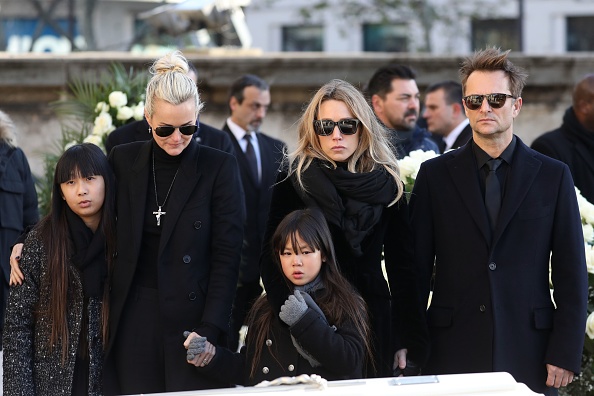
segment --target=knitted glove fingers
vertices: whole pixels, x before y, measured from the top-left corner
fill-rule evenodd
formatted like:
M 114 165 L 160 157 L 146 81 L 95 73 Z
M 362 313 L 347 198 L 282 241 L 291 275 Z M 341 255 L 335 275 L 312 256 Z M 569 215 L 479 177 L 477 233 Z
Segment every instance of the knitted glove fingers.
M 280 319 L 288 325 L 291 326 L 297 322 L 298 322 L 305 313 L 308 307 L 300 293 L 296 290 L 294 294 L 289 296 L 281 308 L 281 312 L 279 314 Z

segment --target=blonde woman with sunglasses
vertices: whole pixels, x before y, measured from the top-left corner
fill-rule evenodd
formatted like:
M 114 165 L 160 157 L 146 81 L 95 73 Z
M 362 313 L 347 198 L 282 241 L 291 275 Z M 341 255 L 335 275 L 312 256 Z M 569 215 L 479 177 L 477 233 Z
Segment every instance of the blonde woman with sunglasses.
M 106 378 L 107 394 L 140 394 L 226 387 L 225 383 L 210 380 L 198 375 L 196 368 L 187 364 L 183 333 L 191 329 L 217 346 L 225 338 L 237 281 L 243 234 L 243 204 L 237 163 L 233 155 L 198 144 L 192 137 L 197 128 L 196 121 L 203 105 L 198 95 L 196 85 L 188 75 L 188 63 L 180 52 L 173 52 L 156 61 L 150 70 L 153 75 L 146 89 L 145 116 L 152 134 L 152 140 L 115 146 L 108 157 L 118 179 L 117 208 L 117 254 L 115 258 L 111 292 L 110 337 L 107 347 L 107 363 L 113 375 Z M 204 353 L 197 358 L 207 365 L 209 356 Z
M 361 93 L 349 83 L 341 80 L 333 80 L 320 88 L 308 105 L 299 122 L 299 139 L 297 149 L 286 156 L 284 170 L 280 173 L 274 188 L 265 241 L 269 242 L 274 231 L 284 216 L 293 210 L 314 207 L 320 208 L 329 224 L 340 270 L 364 298 L 370 312 L 373 361 L 367 362 L 365 376 L 389 376 L 395 373 L 418 373 L 418 366 L 425 361 L 426 331 L 424 320 L 424 310 L 419 303 L 408 217 L 408 210 L 396 159 L 387 140 L 386 133 Z M 271 244 L 265 242 L 261 260 L 261 273 L 269 302 L 277 313 L 292 291 L 287 287 L 274 263 Z M 382 271 L 382 252 L 385 257 L 386 279 Z

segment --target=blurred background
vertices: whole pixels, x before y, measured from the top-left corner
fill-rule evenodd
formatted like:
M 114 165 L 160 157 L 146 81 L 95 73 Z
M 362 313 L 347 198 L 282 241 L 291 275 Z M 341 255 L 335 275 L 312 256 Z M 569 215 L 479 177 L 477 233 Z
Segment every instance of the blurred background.
M 272 106 L 262 130 L 293 145 L 296 139 L 295 126 L 303 106 L 318 87 L 332 78 L 343 78 L 362 88 L 377 68 L 389 62 L 403 63 L 413 67 L 418 72 L 417 83 L 422 93 L 429 84 L 445 79 L 458 79 L 457 72 L 461 59 L 476 49 L 491 45 L 511 50 L 515 62 L 527 68 L 530 75 L 524 94 L 524 106 L 516 124 L 516 132 L 528 143 L 542 133 L 559 126 L 564 110 L 570 105 L 572 85 L 583 75 L 594 70 L 594 0 L 196 0 L 0 0 L 0 108 L 12 117 L 21 133 L 19 143 L 29 157 L 34 173 L 42 172 L 40 158 L 60 133 L 60 124 L 48 104 L 66 95 L 73 78 L 96 78 L 115 61 L 142 73 L 158 55 L 179 48 L 199 70 L 199 88 L 206 104 L 202 120 L 220 128 L 227 115 L 226 92 L 232 80 L 244 73 L 258 74 L 271 84 Z

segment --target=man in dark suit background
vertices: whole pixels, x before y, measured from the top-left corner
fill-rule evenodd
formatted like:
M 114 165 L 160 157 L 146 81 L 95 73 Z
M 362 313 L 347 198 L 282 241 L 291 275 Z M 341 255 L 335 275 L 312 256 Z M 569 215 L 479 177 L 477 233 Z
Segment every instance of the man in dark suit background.
M 465 95 L 464 104 L 473 132 L 473 139 L 460 149 L 451 151 L 422 164 L 411 196 L 411 218 L 415 241 L 415 252 L 427 300 L 432 285 L 433 292 L 427 314 L 431 344 L 431 354 L 423 374 L 437 374 L 506 371 L 536 392 L 554 396 L 560 386 L 566 386 L 580 370 L 586 317 L 587 283 L 584 243 L 578 205 L 569 169 L 566 165 L 530 149 L 513 132 L 513 121 L 522 107 L 521 92 L 528 74 L 508 61 L 508 53 L 490 47 L 469 57 L 463 62 L 460 72 Z M 549 261 L 552 269 L 553 303 L 549 285 Z
M 589 202 L 594 203 L 594 74 L 587 74 L 576 85 L 573 92 L 573 104 L 565 112 L 562 125 L 558 128 L 540 136 L 530 145 L 533 149 L 567 164 L 571 171 L 575 185 Z
M 255 299 L 263 292 L 260 282 L 259 262 L 263 235 L 265 230 L 272 191 L 285 148 L 284 143 L 259 131 L 271 101 L 269 85 L 262 79 L 254 75 L 243 75 L 234 81 L 230 89 L 228 100 L 230 115 L 222 129 L 228 134 L 233 143 L 238 163 L 245 196 L 246 212 L 246 219 L 239 280 L 233 307 L 229 342 L 229 346 L 233 351 L 238 348 L 239 331 L 244 323 L 246 315 Z
M 105 145 L 107 154 L 109 154 L 112 148 L 117 145 L 137 141 L 151 140 L 152 136 L 147 122 L 144 118 L 141 120 L 131 122 L 120 127 L 111 132 L 108 136 Z M 212 147 L 235 155 L 232 143 L 227 134 L 209 125 L 203 123 L 198 121 L 198 129 L 194 135 L 194 140 L 201 144 Z M 197 69 L 189 62 L 190 69 L 187 74 L 197 83 L 198 77 Z
M 472 137 L 472 131 L 468 119 L 465 114 L 462 102 L 462 84 L 451 80 L 447 80 L 430 85 L 425 92 L 425 108 L 423 112 L 423 117 L 427 123 L 427 128 L 432 135 L 432 139 L 437 143 L 441 153 L 451 149 L 455 149 L 460 147 L 467 143 Z

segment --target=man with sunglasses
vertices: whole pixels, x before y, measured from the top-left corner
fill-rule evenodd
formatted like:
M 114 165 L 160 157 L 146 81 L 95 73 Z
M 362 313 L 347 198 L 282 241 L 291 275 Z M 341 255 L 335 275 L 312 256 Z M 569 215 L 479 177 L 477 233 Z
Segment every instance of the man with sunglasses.
M 460 70 L 464 95 L 463 104 L 473 132 L 473 138 L 461 148 L 444 154 L 421 165 L 411 198 L 411 215 L 416 257 L 426 301 L 432 288 L 431 304 L 427 312 L 432 355 L 422 373 L 435 374 L 505 371 L 537 393 L 556 396 L 558 387 L 567 385 L 580 370 L 586 316 L 587 282 L 584 245 L 578 205 L 569 168 L 564 164 L 530 149 L 514 133 L 513 122 L 522 107 L 521 95 L 527 74 L 508 59 L 508 51 L 503 52 L 496 48 L 486 48 L 465 59 Z M 551 296 L 549 278 L 554 288 L 553 303 Z
M 121 144 L 137 141 L 141 141 L 150 140 L 152 136 L 149 130 L 149 125 L 144 117 L 142 120 L 130 122 L 114 130 L 108 135 L 105 146 L 108 154 L 114 146 Z M 231 139 L 224 132 L 197 120 L 198 127 L 194 134 L 194 138 L 198 143 L 230 153 L 235 154 Z M 188 74 L 197 85 L 198 71 L 192 63 L 189 63 L 189 69 Z
M 229 341 L 229 347 L 233 350 L 238 349 L 239 333 L 251 305 L 263 291 L 260 282 L 259 262 L 263 235 L 265 230 L 272 192 L 272 187 L 275 182 L 279 167 L 282 161 L 285 143 L 259 131 L 271 102 L 269 85 L 258 76 L 248 74 L 240 77 L 234 81 L 230 88 L 228 99 L 230 114 L 222 129 L 228 134 L 233 144 L 240 170 L 240 174 L 244 192 L 246 209 L 246 219 L 239 278 L 232 314 Z
M 559 128 L 541 135 L 530 145 L 533 149 L 567 164 L 571 171 L 575 185 L 589 202 L 594 203 L 594 74 L 588 74 L 577 83 L 573 91 L 573 105 L 567 109 L 563 117 L 563 123 Z
M 371 78 L 367 85 L 366 92 L 376 116 L 390 131 L 390 138 L 396 150 L 397 157 L 402 158 L 412 151 L 417 150 L 440 152 L 438 146 L 431 138 L 430 133 L 417 125 L 420 112 L 420 94 L 415 80 L 416 74 L 412 69 L 404 65 L 390 64 L 377 70 Z

